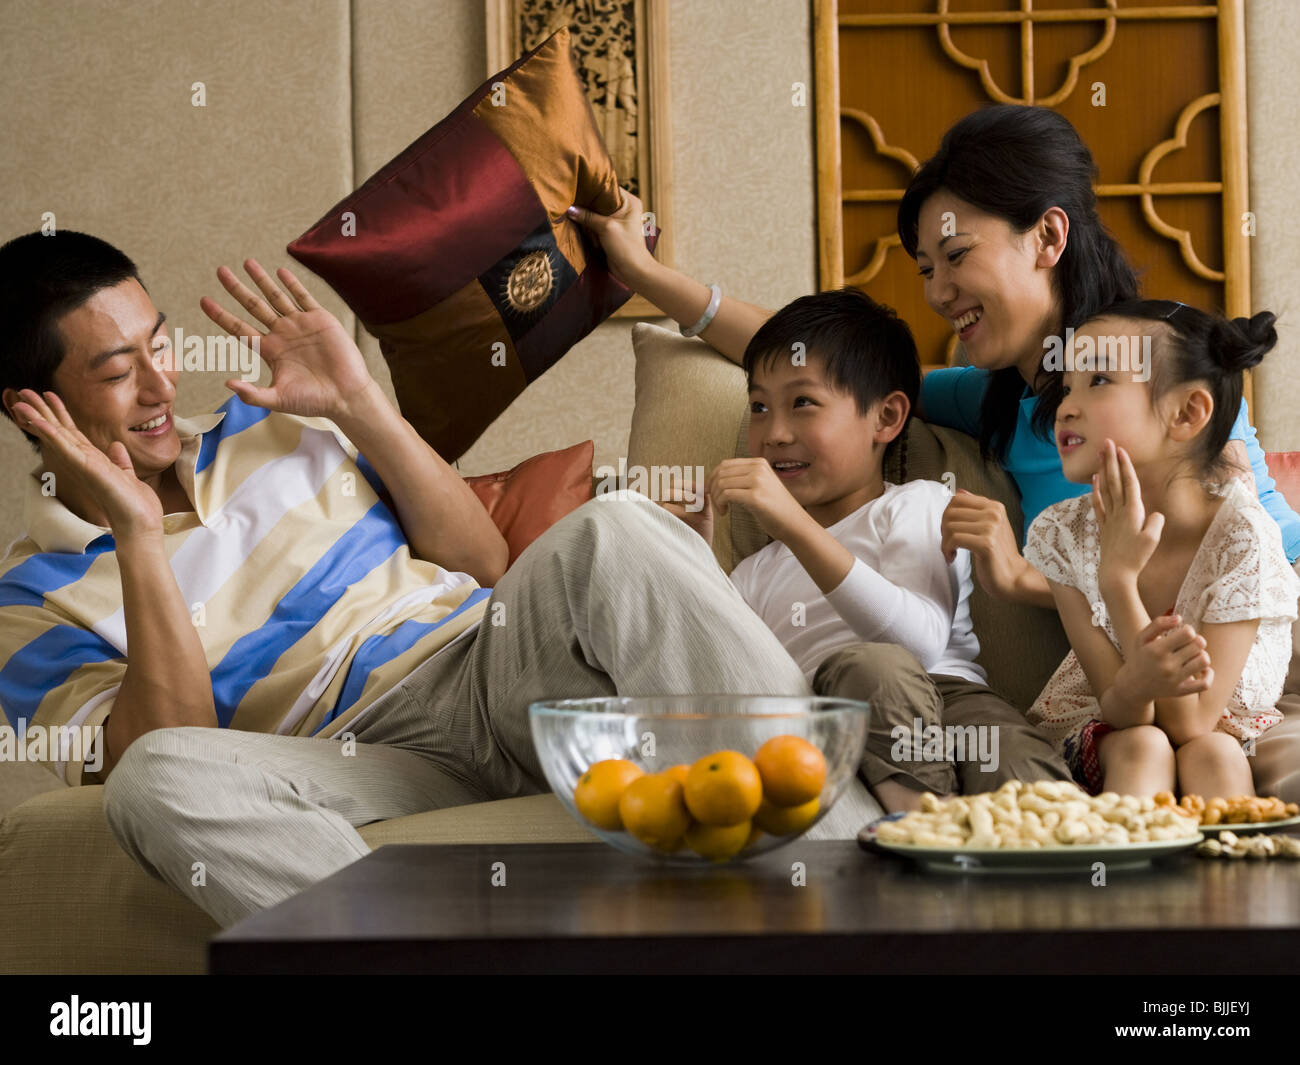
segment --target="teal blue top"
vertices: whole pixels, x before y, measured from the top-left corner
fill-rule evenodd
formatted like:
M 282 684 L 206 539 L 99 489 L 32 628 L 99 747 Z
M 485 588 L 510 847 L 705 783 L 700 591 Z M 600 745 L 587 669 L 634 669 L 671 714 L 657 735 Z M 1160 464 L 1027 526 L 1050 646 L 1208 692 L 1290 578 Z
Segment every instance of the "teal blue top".
M 1055 441 L 1033 433 L 1030 422 L 1039 398 L 1026 389 L 1020 403 L 1014 434 L 1002 465 L 1018 487 L 1025 520 L 1020 543 L 1037 514 L 1051 504 L 1087 493 L 1091 485 L 1073 483 L 1064 478 Z M 974 367 L 950 367 L 931 371 L 923 377 L 920 402 L 923 419 L 978 436 L 980 408 L 991 372 Z M 1245 443 L 1260 502 L 1279 525 L 1288 560 L 1293 563 L 1300 557 L 1300 516 L 1292 510 L 1273 482 L 1243 401 L 1229 438 Z

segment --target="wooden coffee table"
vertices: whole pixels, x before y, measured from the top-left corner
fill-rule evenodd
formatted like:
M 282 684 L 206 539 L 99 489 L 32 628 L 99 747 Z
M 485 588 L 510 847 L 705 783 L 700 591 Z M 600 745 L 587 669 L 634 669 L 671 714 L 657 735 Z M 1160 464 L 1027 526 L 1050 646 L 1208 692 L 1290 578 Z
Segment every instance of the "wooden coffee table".
M 284 903 L 249 918 L 211 940 L 209 958 L 212 973 L 727 973 L 731 972 L 1293 974 L 1300 968 L 1300 862 L 1203 860 L 1186 851 L 1147 870 L 1111 874 L 1106 886 L 1093 886 L 1088 875 L 988 876 L 927 874 L 901 859 L 865 852 L 853 841 L 804 841 L 736 867 L 685 869 L 648 864 L 598 844 L 478 845 L 389 845 Z M 798 886 L 794 863 L 802 863 L 804 886 Z

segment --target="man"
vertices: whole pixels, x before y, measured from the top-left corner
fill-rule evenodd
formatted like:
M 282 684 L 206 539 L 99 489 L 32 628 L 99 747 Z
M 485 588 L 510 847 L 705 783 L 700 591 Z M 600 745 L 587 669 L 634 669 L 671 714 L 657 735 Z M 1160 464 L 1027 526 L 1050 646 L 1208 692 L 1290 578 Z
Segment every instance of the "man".
M 223 267 L 217 277 L 265 333 L 205 297 L 200 306 L 226 333 L 257 342 L 273 377 L 268 387 L 228 380 L 235 395 L 216 413 L 185 420 L 174 413 L 177 377 L 158 313 L 127 256 L 92 236 L 67 232 L 19 237 L 0 249 L 0 324 L 8 341 L 0 366 L 3 406 L 41 453 L 24 506 L 28 534 L 0 565 L 0 703 L 14 726 L 102 726 L 108 755 L 98 775 L 76 760 L 51 763 L 70 784 L 105 778 L 105 815 L 120 843 L 142 866 L 186 894 L 224 926 L 289 896 L 369 852 L 355 827 L 378 819 L 547 789 L 528 730 L 527 706 L 541 698 L 696 692 L 809 694 L 802 673 L 726 579 L 701 539 L 661 508 L 634 494 L 589 502 L 547 531 L 505 572 L 507 546 L 474 494 L 387 401 L 347 333 L 287 269 L 278 272 L 288 294 L 252 259 L 245 263 L 256 293 Z

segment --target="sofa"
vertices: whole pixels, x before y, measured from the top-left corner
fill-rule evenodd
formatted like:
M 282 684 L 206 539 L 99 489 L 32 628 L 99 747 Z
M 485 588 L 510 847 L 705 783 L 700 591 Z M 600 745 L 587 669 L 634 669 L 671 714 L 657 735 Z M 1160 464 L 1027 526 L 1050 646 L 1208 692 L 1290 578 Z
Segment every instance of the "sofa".
M 0 894 L 12 916 L 0 932 L 0 973 L 196 973 L 205 971 L 206 940 L 218 930 L 213 920 L 178 892 L 142 871 L 118 846 L 103 817 L 101 785 L 66 789 L 42 768 L 0 762 L 0 791 L 13 804 L 0 821 Z M 703 343 L 642 322 L 634 327 L 636 391 L 627 466 L 703 466 L 707 472 L 723 458 L 746 454 L 747 394 L 742 370 Z M 367 844 L 597 842 L 596 837 L 570 817 L 553 794 L 542 794 L 426 812 L 360 827 Z M 972 599 L 972 619 L 982 647 L 980 659 L 992 686 L 1021 709 L 1027 708 L 1068 648 L 1055 612 L 996 601 L 977 587 Z M 1015 490 L 1002 470 L 981 460 L 975 441 L 964 434 L 913 420 L 905 436 L 887 453 L 886 478 L 895 482 L 927 477 L 1001 500 L 1015 528 L 1022 521 Z M 717 524 L 714 551 L 725 572 L 768 541 L 755 520 L 741 508 L 735 508 Z M 862 823 L 881 812 L 871 795 L 855 780 L 855 786 L 811 833 L 814 838 L 852 838 Z M 1300 752 L 1299 712 L 1278 728 L 1293 728 Z M 1288 691 L 1299 690 L 1300 676 L 1288 679 Z M 593 487 L 606 479 L 593 475 Z

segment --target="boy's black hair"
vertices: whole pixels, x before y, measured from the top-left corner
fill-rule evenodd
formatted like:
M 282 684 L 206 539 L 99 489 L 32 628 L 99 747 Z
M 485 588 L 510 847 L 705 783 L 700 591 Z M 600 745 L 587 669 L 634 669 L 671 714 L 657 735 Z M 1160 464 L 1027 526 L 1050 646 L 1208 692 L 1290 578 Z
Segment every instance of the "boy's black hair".
M 878 303 L 859 289 L 848 287 L 800 297 L 779 310 L 760 327 L 746 348 L 742 365 L 752 386 L 755 367 L 768 367 L 801 351 L 821 358 L 827 380 L 838 390 L 852 394 L 859 414 L 865 415 L 873 404 L 891 392 L 902 391 L 909 400 L 909 416 L 916 406 L 920 385 L 919 359 L 911 330 L 893 309 Z
M 62 229 L 48 236 L 38 231 L 19 236 L 0 247 L 0 377 L 0 389 L 32 389 L 40 393 L 54 389 L 54 375 L 66 352 L 58 321 L 84 303 L 98 291 L 139 275 L 135 264 L 116 247 L 91 235 Z M 41 446 L 38 438 L 24 430 L 24 435 L 38 452 Z M 6 417 L 12 418 L 7 408 L 0 404 Z
M 1176 301 L 1155 299 L 1119 301 L 1093 315 L 1091 320 L 1112 318 L 1161 323 L 1169 328 L 1155 335 L 1149 385 L 1152 406 L 1173 388 L 1189 382 L 1205 382 L 1215 402 L 1209 423 L 1196 439 L 1192 455 L 1198 474 L 1206 480 L 1221 480 L 1233 473 L 1231 461 L 1223 454 L 1241 407 L 1243 391 L 1243 371 L 1256 366 L 1276 344 L 1275 315 L 1264 310 L 1251 317 L 1228 319 Z M 1038 406 L 1045 407 L 1053 419 L 1063 397 L 1054 393 L 1044 395 Z

